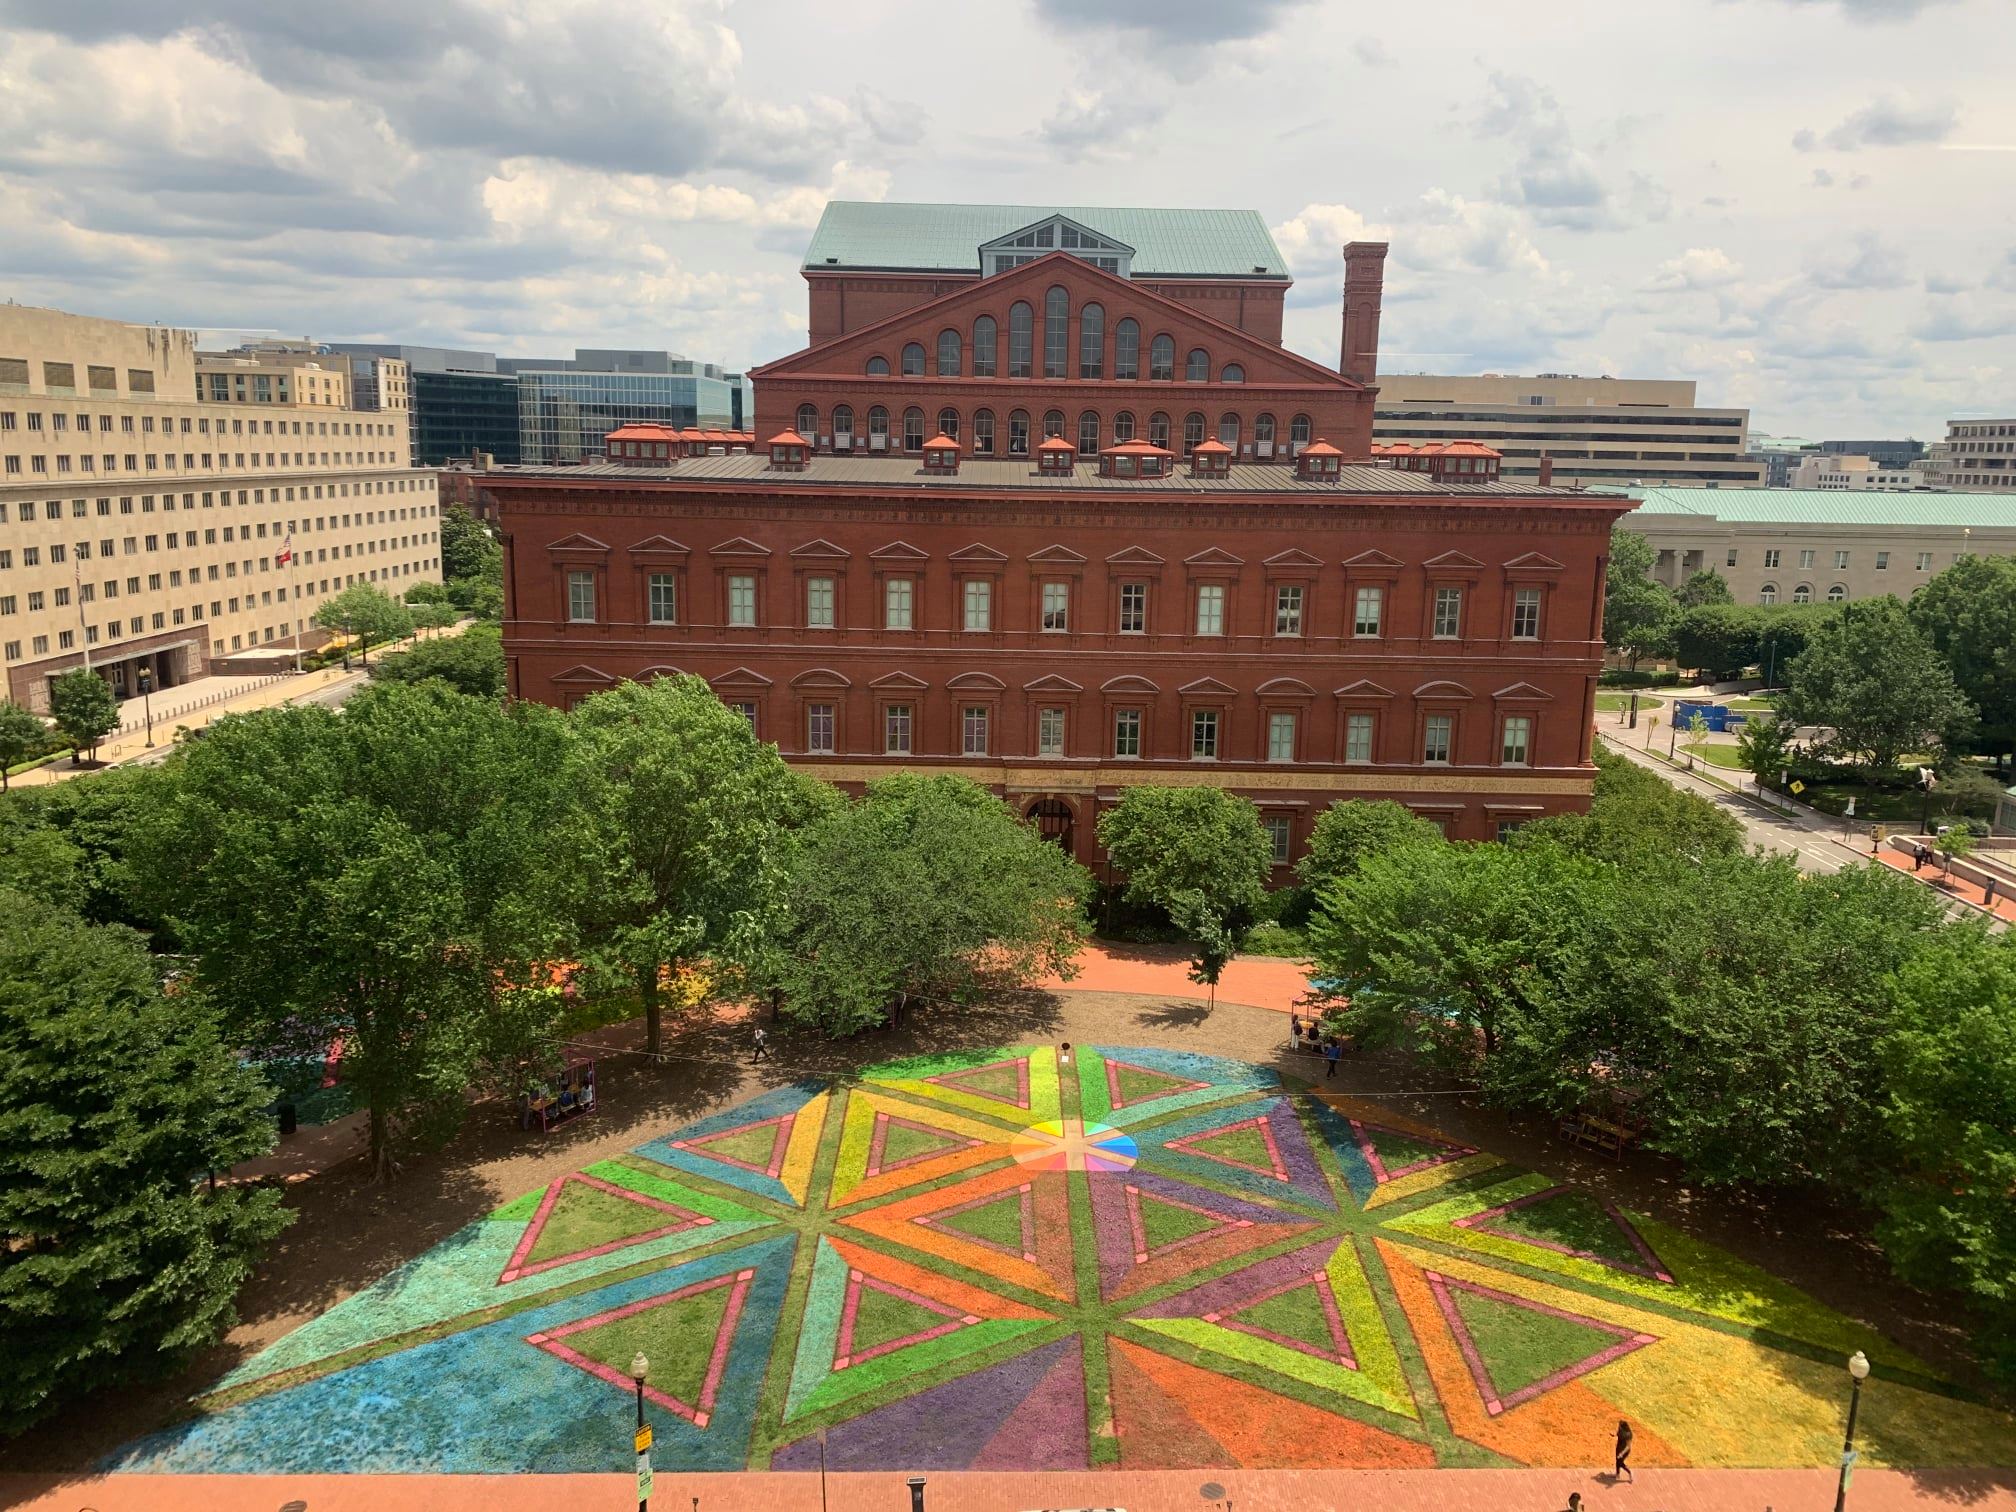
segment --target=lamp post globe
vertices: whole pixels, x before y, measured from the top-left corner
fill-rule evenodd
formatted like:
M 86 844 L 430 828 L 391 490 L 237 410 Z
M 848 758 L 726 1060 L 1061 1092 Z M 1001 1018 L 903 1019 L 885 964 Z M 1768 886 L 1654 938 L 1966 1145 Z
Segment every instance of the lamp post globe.
M 1864 1352 L 1857 1350 L 1849 1359 L 1847 1367 L 1852 1379 L 1858 1383 L 1867 1379 L 1871 1371 L 1871 1365 Z
M 1870 1362 L 1862 1351 L 1858 1350 L 1846 1362 L 1851 1381 L 1851 1399 L 1848 1412 L 1834 1508 L 1836 1512 L 1844 1512 L 1846 1495 L 1851 1470 L 1855 1462 L 1854 1443 L 1856 1424 L 1861 1388 L 1871 1372 Z
M 633 1358 L 630 1368 L 630 1373 L 636 1382 L 642 1383 L 648 1377 L 649 1362 L 646 1356 L 640 1351 Z

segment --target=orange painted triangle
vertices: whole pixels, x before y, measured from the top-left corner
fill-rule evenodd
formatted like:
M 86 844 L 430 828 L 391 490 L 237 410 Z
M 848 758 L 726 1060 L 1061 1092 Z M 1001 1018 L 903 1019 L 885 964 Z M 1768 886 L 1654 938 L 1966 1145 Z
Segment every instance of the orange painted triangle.
M 1201 1425 L 1226 1458 L 1208 1462 L 1254 1468 L 1332 1469 L 1351 1468 L 1432 1468 L 1436 1462 L 1431 1446 L 1211 1371 L 1201 1369 L 1115 1337 L 1112 1342 L 1116 1386 L 1120 1378 L 1119 1361 L 1124 1359 L 1193 1424 Z
M 1137 1358 L 1158 1358 L 1115 1337 L 1108 1356 L 1116 1434 L 1122 1469 L 1238 1468 L 1239 1462 L 1214 1438 L 1136 1362 Z
M 962 1315 L 970 1315 L 981 1319 L 1050 1321 L 1049 1313 L 983 1290 L 924 1267 L 829 1234 L 827 1241 L 851 1269 L 925 1298 Z
M 1060 1173 L 1033 1173 L 1017 1164 L 946 1186 L 939 1187 L 844 1217 L 845 1225 L 907 1249 L 939 1258 L 1065 1302 L 1076 1298 L 1076 1279 L 1071 1244 L 1068 1177 Z M 940 1215 L 1014 1193 L 1027 1184 L 1034 1213 L 1034 1250 L 1016 1255 L 932 1222 Z

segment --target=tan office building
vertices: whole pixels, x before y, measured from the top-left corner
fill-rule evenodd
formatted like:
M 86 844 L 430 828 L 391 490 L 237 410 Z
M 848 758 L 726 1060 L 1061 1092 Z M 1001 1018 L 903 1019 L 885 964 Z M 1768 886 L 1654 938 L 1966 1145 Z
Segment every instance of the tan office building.
M 1651 488 L 1641 491 L 1642 505 L 1620 523 L 1647 538 L 1655 551 L 1654 579 L 1676 589 L 1695 574 L 1710 567 L 1725 577 L 1738 604 L 1837 603 L 1888 594 L 1907 600 L 1918 587 L 1965 555 L 2016 555 L 2016 495 L 1955 492 L 1892 493 L 1832 490 Z
M 412 582 L 439 579 L 438 502 L 434 472 L 412 468 L 406 417 L 325 402 L 331 392 L 349 393 L 349 369 L 336 358 L 312 365 L 252 355 L 244 366 L 199 361 L 193 332 L 0 305 L 0 658 L 7 695 L 37 710 L 46 708 L 48 677 L 88 664 L 124 695 L 136 692 L 139 666 L 149 667 L 157 690 L 224 668 L 233 654 L 323 642 L 308 620 L 318 604 L 358 579 L 400 595 Z M 206 380 L 222 376 L 230 399 L 199 398 L 199 365 Z
M 1543 453 L 1553 460 L 1552 481 L 1557 486 L 1621 485 L 1747 487 L 1765 483 L 1767 467 L 1743 456 L 1748 449 L 1748 410 L 1699 408 L 1693 381 L 1636 380 L 1556 374 L 1439 376 L 1381 373 L 1373 432 L 1376 441 L 1477 440 L 1502 452 L 1501 478 L 1535 481 Z
M 1938 485 L 1950 489 L 2016 492 L 2016 418 L 1995 420 L 1949 420 L 1945 445 L 1934 444 L 1931 455 L 1936 470 L 1935 479 Z

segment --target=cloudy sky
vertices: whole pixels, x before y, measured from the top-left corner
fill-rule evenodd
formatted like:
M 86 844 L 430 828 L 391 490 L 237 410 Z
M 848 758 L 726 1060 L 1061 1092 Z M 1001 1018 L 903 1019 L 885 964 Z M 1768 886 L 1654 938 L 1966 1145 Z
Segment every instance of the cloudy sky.
M 566 354 L 575 344 L 665 347 L 743 367 L 802 345 L 806 304 L 797 262 L 826 198 L 1243 206 L 1263 214 L 1295 271 L 1288 342 L 1334 363 L 1342 240 L 1369 235 L 1392 241 L 1382 365 L 1387 371 L 1571 371 L 1698 379 L 1704 403 L 1748 405 L 1759 430 L 1814 436 L 1939 434 L 1948 415 L 2016 412 L 2016 92 L 2009 88 L 2010 0 L 1563 0 L 1539 9 L 1498 0 L 991 0 L 857 0 L 841 7 L 796 0 L 0 0 L 0 297 L 140 321 Z

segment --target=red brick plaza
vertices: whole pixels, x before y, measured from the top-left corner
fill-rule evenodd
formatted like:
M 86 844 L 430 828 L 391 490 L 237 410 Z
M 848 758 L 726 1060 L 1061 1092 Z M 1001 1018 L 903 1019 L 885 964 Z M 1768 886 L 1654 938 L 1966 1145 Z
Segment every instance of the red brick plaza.
M 1315 814 L 1339 797 L 1394 797 L 1463 838 L 1484 839 L 1528 818 L 1586 807 L 1608 530 L 1630 501 L 1497 481 L 1495 453 L 1457 448 L 1430 467 L 1371 456 L 1382 244 L 1349 245 L 1339 372 L 1285 351 L 1278 342 L 1288 276 L 1265 226 L 1250 212 L 831 205 L 806 257 L 813 345 L 760 370 L 753 451 L 614 437 L 606 463 L 565 469 L 495 469 L 474 480 L 506 536 L 508 684 L 515 695 L 566 706 L 618 681 L 677 671 L 702 675 L 794 763 L 849 786 L 898 769 L 962 772 L 1000 792 L 1089 863 L 1097 812 L 1131 783 L 1218 784 L 1259 804 L 1283 866 L 1299 853 Z

